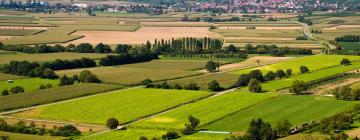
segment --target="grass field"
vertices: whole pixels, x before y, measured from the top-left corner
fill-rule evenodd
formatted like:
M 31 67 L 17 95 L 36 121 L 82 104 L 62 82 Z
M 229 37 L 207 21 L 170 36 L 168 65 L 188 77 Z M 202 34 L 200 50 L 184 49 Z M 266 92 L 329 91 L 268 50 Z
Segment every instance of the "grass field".
M 314 96 L 302 96 L 284 95 L 279 97 L 271 99 L 255 105 L 249 108 L 240 111 L 232 115 L 208 125 L 203 127 L 210 130 L 225 131 L 246 131 L 249 125 L 251 120 L 255 118 L 261 118 L 265 121 L 269 122 L 274 125 L 275 125 L 277 121 L 286 119 L 290 120 L 293 125 L 298 125 L 302 123 L 307 122 L 314 120 L 318 120 L 325 117 L 331 116 L 339 112 L 346 111 L 352 108 L 354 105 L 360 103 L 355 101 L 349 101 L 335 100 L 334 98 Z
M 314 71 L 334 66 L 340 65 L 340 61 L 345 58 L 349 59 L 351 61 L 356 61 L 360 60 L 360 56 L 355 56 L 335 55 L 315 55 L 311 56 L 301 57 L 293 59 L 283 62 L 261 67 L 236 71 L 236 72 L 233 73 L 240 74 L 247 73 L 251 71 L 252 70 L 257 69 L 261 70 L 264 74 L 268 71 L 272 71 L 275 72 L 279 69 L 285 70 L 288 69 L 292 69 L 294 74 L 298 74 L 300 70 L 299 67 L 303 65 L 303 66 L 307 66 L 310 70 L 310 71 Z
M 52 89 L 47 89 L 30 92 L 23 93 L 14 95 L 4 96 L 0 96 L 0 102 L 2 106 L 0 106 L 0 110 L 7 110 L 17 108 L 26 107 L 48 103 L 68 99 L 99 93 L 111 90 L 113 90 L 121 88 L 121 86 L 112 85 L 100 84 L 93 84 L 88 83 L 84 84 L 78 84 L 69 86 L 50 88 Z
M 13 133 L 0 131 L 0 136 L 8 136 L 10 140 L 61 140 L 65 138 L 63 137 L 59 137 L 47 136 L 31 135 L 27 134 Z
M 340 42 L 341 47 L 345 50 L 360 51 L 360 42 Z
M 200 98 L 209 94 L 208 92 L 198 91 L 174 90 L 148 89 L 141 89 L 122 90 L 116 91 L 106 94 L 94 97 L 87 98 L 44 107 L 37 108 L 37 109 L 13 115 L 23 117 L 59 120 L 74 122 L 92 123 L 99 124 L 104 124 L 108 118 L 113 117 L 117 118 L 121 123 L 125 123 L 131 121 L 147 116 L 154 113 L 160 112 L 186 102 Z M 73 107 L 77 105 L 77 109 Z
M 59 82 L 59 80 L 44 79 L 38 78 L 27 78 L 23 79 L 17 79 L 13 80 L 13 83 L 9 83 L 6 81 L 0 81 L 0 91 L 2 91 L 6 89 L 10 90 L 10 88 L 17 86 L 23 87 L 25 91 L 25 92 L 29 92 L 34 90 L 38 90 L 40 85 L 42 84 L 47 85 L 45 84 L 50 84 L 54 86 L 58 86 Z
M 187 119 L 188 115 L 192 115 L 197 118 L 201 120 L 201 124 L 199 125 L 204 125 L 226 116 L 237 111 L 245 108 L 257 103 L 276 96 L 278 95 L 274 94 L 252 94 L 245 92 L 234 91 L 236 92 L 224 94 L 226 95 L 219 96 L 204 100 L 191 104 L 186 105 L 169 112 L 162 114 L 150 119 L 135 123 L 130 127 L 150 128 L 159 129 L 157 128 L 175 129 L 179 129 L 183 128 L 185 123 L 187 123 Z
M 0 73 L 0 81 L 4 81 L 18 79 L 27 78 L 23 76 L 18 76 L 9 74 Z
M 37 61 L 39 62 L 50 61 L 58 59 L 66 60 L 79 59 L 84 57 L 86 58 L 97 59 L 101 58 L 106 57 L 107 54 L 86 53 L 50 53 L 34 54 L 16 53 L 18 54 L 1 55 L 0 60 L 0 64 L 6 64 L 10 62 L 11 61 L 21 61 L 25 60 L 30 61 Z
M 301 80 L 306 82 L 318 79 L 329 76 L 337 74 L 346 72 L 357 69 L 360 69 L 360 63 L 358 62 L 353 64 L 349 66 L 341 66 L 333 67 L 321 70 L 311 72 L 311 73 L 302 74 L 293 76 L 289 78 L 278 80 L 273 81 L 262 84 L 263 89 L 267 91 L 274 91 L 289 87 L 290 87 L 293 81 L 297 80 Z
M 153 60 L 155 61 L 133 64 L 123 65 L 107 67 L 102 67 L 90 68 L 86 69 L 89 70 L 100 78 L 103 82 L 121 84 L 127 85 L 136 84 L 140 83 L 143 80 L 148 78 L 154 81 L 161 80 L 177 78 L 187 76 L 200 74 L 201 73 L 193 70 L 200 69 L 204 68 L 206 61 L 194 61 L 188 60 L 190 61 L 176 60 Z M 83 69 L 75 69 L 73 70 L 65 70 L 55 72 L 59 75 L 71 75 L 80 73 Z
M 140 136 L 144 136 L 150 139 L 154 138 L 161 138 L 162 135 L 166 133 L 166 131 L 162 130 L 155 130 L 137 129 L 127 129 L 129 130 L 117 131 L 113 131 L 90 137 L 86 138 L 82 138 L 85 140 L 124 140 L 139 140 Z
M 0 35 L 3 36 L 22 36 L 35 34 L 40 32 L 43 30 L 30 30 L 14 29 L 0 29 Z

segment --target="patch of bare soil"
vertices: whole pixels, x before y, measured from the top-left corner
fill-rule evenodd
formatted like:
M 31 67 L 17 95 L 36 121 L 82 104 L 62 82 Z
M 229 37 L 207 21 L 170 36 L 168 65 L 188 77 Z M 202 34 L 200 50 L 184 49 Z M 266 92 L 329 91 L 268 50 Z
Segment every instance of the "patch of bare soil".
M 308 90 L 309 93 L 312 93 L 316 95 L 320 95 L 325 93 L 331 90 L 335 89 L 339 87 L 351 85 L 355 83 L 360 82 L 360 78 L 350 78 L 348 79 L 336 82 L 323 85 L 317 87 L 312 89 Z

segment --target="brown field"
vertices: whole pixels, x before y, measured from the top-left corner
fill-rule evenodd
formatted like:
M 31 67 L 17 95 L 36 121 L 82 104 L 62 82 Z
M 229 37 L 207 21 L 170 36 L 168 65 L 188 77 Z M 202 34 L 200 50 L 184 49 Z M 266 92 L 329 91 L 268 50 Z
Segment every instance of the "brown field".
M 336 30 L 340 28 L 340 29 L 343 28 L 360 28 L 360 25 L 340 25 L 336 26 L 327 28 L 322 28 L 325 30 Z
M 295 40 L 295 38 L 280 38 L 266 37 L 227 37 L 224 39 L 233 39 L 248 40 Z
M 86 37 L 70 42 L 71 43 L 76 44 L 83 43 L 87 43 L 96 44 L 100 43 L 115 44 L 139 44 L 146 43 L 148 40 L 152 42 L 156 39 L 166 39 L 186 37 L 196 37 L 200 38 L 205 37 L 218 37 L 218 35 L 209 31 L 207 27 L 143 27 L 138 30 L 134 32 L 112 31 L 77 31 L 72 35 L 83 35 Z
M 301 27 L 295 27 L 297 26 L 293 27 L 275 27 L 277 26 L 272 27 L 268 26 L 270 27 L 259 27 L 255 25 L 257 24 L 253 25 L 257 27 L 256 28 L 255 31 L 256 29 L 267 30 L 298 30 L 303 28 Z M 246 29 L 247 26 L 222 26 L 220 27 L 218 28 L 220 29 Z
M 150 26 L 156 27 L 160 27 L 158 26 L 165 27 L 206 27 L 210 26 L 210 23 L 204 22 L 140 22 L 140 24 L 147 27 L 152 27 Z
M 47 30 L 52 28 L 54 27 L 36 27 L 22 26 L 0 26 L 0 29 L 19 29 L 34 30 Z
M 6 40 L 12 38 L 14 36 L 0 36 L 0 40 Z

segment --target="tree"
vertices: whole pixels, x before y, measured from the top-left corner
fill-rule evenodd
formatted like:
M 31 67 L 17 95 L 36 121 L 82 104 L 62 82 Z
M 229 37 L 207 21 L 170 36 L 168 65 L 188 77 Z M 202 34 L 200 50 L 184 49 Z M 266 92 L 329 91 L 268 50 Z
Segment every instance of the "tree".
M 305 73 L 309 72 L 310 70 L 309 71 L 308 67 L 304 66 L 300 66 L 300 73 L 304 74 Z
M 19 86 L 14 86 L 16 87 L 12 87 L 10 90 L 10 92 L 14 94 L 19 93 L 23 93 L 24 92 L 24 88 Z
M 5 88 L 2 92 L 2 95 L 5 96 L 9 95 L 9 91 L 6 89 Z
M 140 84 L 144 86 L 146 86 L 152 83 L 152 80 L 150 79 L 146 79 L 140 82 Z
M 58 78 L 58 77 L 52 69 L 46 68 L 45 68 L 42 75 L 40 76 L 43 78 L 55 79 Z
M 39 86 L 40 91 L 42 89 L 46 89 L 46 86 L 42 84 Z
M 262 88 L 259 81 L 256 79 L 252 78 L 249 83 L 249 90 L 250 92 L 259 93 L 262 91 Z
M 280 69 L 281 70 L 277 70 L 276 74 L 279 79 L 280 77 L 280 79 L 286 76 L 285 72 L 284 71 Z
M 179 90 L 183 89 L 180 84 L 177 83 L 173 85 L 172 88 L 175 89 Z
M 115 53 L 120 54 L 124 53 L 128 53 L 131 48 L 131 46 L 129 45 L 124 45 L 121 44 L 117 45 L 117 46 L 115 50 Z
M 167 140 L 175 139 L 179 137 L 180 137 L 178 133 L 174 131 L 170 131 L 168 132 L 162 136 L 162 139 Z
M 205 67 L 206 67 L 207 71 L 210 72 L 214 72 L 218 71 L 219 65 L 219 64 L 213 61 L 208 61 Z
M 96 75 L 92 74 L 91 72 L 87 70 L 83 70 L 80 74 L 79 79 L 81 82 L 86 83 L 99 83 L 102 82 L 98 79 Z
M 229 45 L 229 46 L 225 48 L 225 51 L 229 53 L 234 53 L 238 52 L 238 49 L 232 44 Z
M 290 77 L 292 74 L 292 69 L 287 69 L 286 72 L 287 77 Z
M 248 74 L 250 78 L 256 79 L 257 80 L 261 82 L 264 82 L 265 80 L 261 71 L 257 69 L 258 70 L 253 70 L 249 72 L 251 73 Z
M 341 60 L 340 64 L 346 66 L 351 65 L 351 61 L 345 58 Z
M 238 79 L 238 80 L 235 85 L 235 86 L 240 87 L 246 87 L 248 84 L 251 78 L 250 77 L 248 74 L 241 74 Z
M 290 88 L 290 92 L 297 94 L 300 94 L 307 90 L 307 87 L 305 82 L 303 81 L 295 80 L 294 82 L 293 80 L 292 86 Z
M 148 138 L 144 136 L 142 136 L 138 139 L 141 140 L 148 140 Z
M 271 81 L 275 79 L 276 78 L 276 74 L 273 72 L 272 71 L 268 71 L 265 75 L 264 77 L 266 81 Z
M 65 74 L 60 80 L 59 86 L 72 85 L 73 85 L 75 81 L 71 78 L 68 78 Z
M 278 121 L 276 126 L 275 129 L 277 135 L 281 137 L 284 137 L 289 135 L 290 133 L 290 131 L 292 127 L 292 125 L 289 120 L 284 120 L 282 121 Z
M 199 90 L 199 88 L 196 83 L 190 83 L 187 85 L 185 85 L 185 89 L 188 90 Z
M 96 53 L 111 53 L 112 50 L 111 49 L 109 45 L 106 45 L 102 43 L 99 43 L 99 44 L 95 46 L 94 51 Z
M 274 130 L 272 128 L 270 124 L 271 123 L 264 122 L 260 119 L 256 119 L 258 120 L 252 120 L 245 136 L 246 137 L 250 140 L 275 140 L 276 136 L 276 134 Z
M 211 81 L 208 85 L 208 89 L 211 91 L 221 91 L 223 89 L 220 85 L 217 80 L 215 80 Z
M 188 115 L 188 119 L 189 123 L 185 124 L 185 127 L 182 131 L 183 134 L 187 135 L 191 134 L 195 132 L 195 128 L 200 124 L 200 120 L 190 115 L 189 117 Z
M 109 118 L 106 123 L 106 126 L 111 129 L 116 129 L 119 125 L 120 124 L 118 120 L 114 118 Z

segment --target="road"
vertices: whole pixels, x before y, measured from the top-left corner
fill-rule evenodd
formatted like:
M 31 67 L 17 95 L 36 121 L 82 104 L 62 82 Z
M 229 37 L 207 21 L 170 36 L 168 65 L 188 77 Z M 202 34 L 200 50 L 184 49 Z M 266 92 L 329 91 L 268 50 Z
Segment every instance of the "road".
M 334 45 L 329 43 L 328 41 L 317 38 L 311 33 L 311 29 L 309 25 L 301 22 L 296 21 L 296 23 L 302 25 L 303 29 L 303 31 L 304 35 L 313 40 L 315 40 L 326 45 L 329 49 L 335 49 L 338 47 Z

